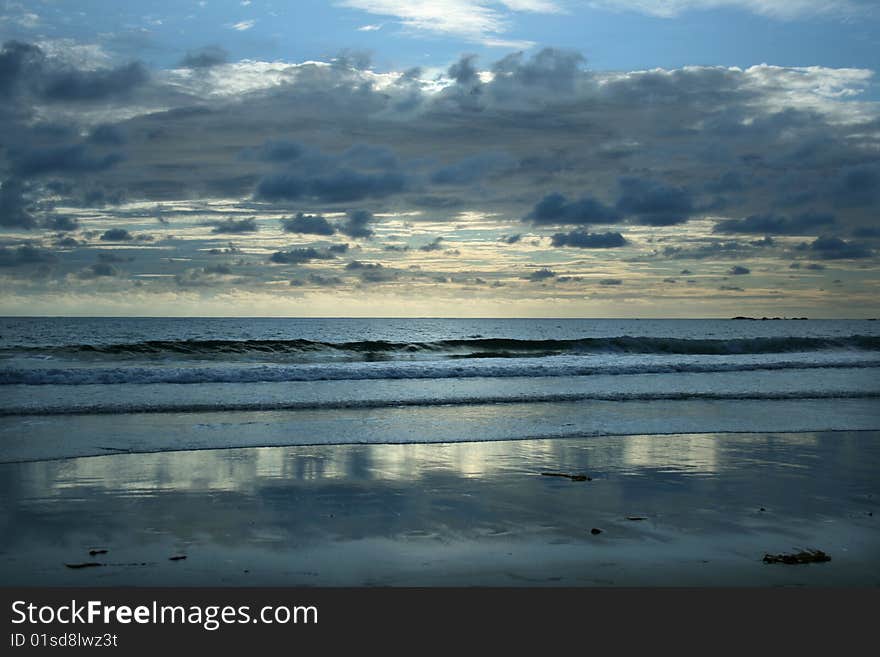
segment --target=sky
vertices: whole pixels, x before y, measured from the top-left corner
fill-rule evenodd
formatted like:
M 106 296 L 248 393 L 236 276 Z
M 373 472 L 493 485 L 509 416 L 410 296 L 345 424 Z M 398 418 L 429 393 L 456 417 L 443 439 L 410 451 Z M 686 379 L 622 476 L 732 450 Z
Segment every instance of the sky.
M 0 315 L 691 317 L 767 316 L 874 317 L 880 315 L 880 7 L 875 0 L 438 0 L 160 1 L 149 3 L 89 0 L 0 1 Z

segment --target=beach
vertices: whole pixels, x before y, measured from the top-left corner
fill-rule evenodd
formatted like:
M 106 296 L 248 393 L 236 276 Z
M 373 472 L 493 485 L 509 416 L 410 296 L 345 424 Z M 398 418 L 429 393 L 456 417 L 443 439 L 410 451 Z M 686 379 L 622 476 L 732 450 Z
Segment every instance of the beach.
M 572 320 L 7 318 L 0 322 L 0 577 L 2 585 L 466 586 L 880 586 L 880 533 L 874 513 L 880 494 L 880 327 L 870 321 Z M 765 563 L 763 557 L 821 550 L 831 560 L 805 564 Z
M 794 433 L 722 433 L 572 437 L 552 439 L 424 444 L 325 445 L 125 454 L 0 464 L 0 579 L 6 585 L 108 586 L 112 585 L 357 586 L 876 586 L 880 584 L 880 529 L 878 523 L 880 431 L 835 431 Z M 810 550 L 823 550 L 830 562 L 795 565 L 763 563 L 764 555 Z M 541 473 L 584 475 L 590 480 L 578 481 Z

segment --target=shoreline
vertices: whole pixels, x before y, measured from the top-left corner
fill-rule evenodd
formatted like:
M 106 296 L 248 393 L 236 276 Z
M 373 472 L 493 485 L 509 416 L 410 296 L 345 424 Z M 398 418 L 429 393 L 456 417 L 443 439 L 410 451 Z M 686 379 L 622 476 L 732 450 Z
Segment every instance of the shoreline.
M 156 413 L 105 415 L 73 415 L 0 417 L 0 462 L 18 462 L 103 455 L 108 452 L 141 453 L 200 450 L 217 448 L 355 444 L 455 443 L 473 441 L 490 442 L 541 437 L 567 438 L 580 436 L 688 434 L 714 432 L 788 432 L 880 429 L 880 407 L 875 399 L 741 400 L 538 402 L 419 407 L 407 406 L 372 409 L 261 411 L 219 411 L 207 413 Z
M 0 585 L 470 586 L 880 586 L 880 532 L 876 512 L 879 499 L 880 431 L 837 432 L 638 435 L 481 442 L 325 445 L 109 455 L 0 465 L 3 537 L 0 541 Z M 798 549 L 821 549 L 833 558 L 827 563 L 792 565 L 762 563 L 763 554 L 787 553 Z M 545 472 L 590 476 L 584 482 L 541 475 Z M 77 569 L 64 565 L 88 562 L 102 565 Z M 108 552 L 89 557 L 90 549 Z

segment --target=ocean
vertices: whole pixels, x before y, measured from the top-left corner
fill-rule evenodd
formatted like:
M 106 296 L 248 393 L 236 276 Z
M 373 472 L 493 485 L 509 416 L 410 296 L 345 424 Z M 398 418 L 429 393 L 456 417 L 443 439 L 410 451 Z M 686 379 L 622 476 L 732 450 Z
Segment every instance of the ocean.
M 0 463 L 114 453 L 257 446 L 365 443 L 423 443 L 602 435 L 766 431 L 779 432 L 880 429 L 880 322 L 857 320 L 384 319 L 197 318 L 3 318 L 0 327 Z

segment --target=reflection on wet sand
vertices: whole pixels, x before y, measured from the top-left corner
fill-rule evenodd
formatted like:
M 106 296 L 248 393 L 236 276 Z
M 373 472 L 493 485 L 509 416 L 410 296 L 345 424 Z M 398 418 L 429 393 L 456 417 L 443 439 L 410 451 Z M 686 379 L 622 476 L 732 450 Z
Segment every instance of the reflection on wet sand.
M 876 474 L 880 459 L 880 432 L 837 432 L 809 434 L 721 434 L 598 437 L 478 443 L 277 447 L 108 456 L 0 465 L 0 583 L 126 583 L 347 584 L 528 583 L 552 571 L 561 583 L 748 583 L 786 583 L 793 574 L 809 583 L 880 584 L 880 531 L 871 512 L 880 496 Z M 794 545 L 821 548 L 839 557 L 824 569 L 775 570 L 759 567 L 763 551 L 787 551 Z M 108 564 L 89 573 L 64 571 L 63 562 L 77 559 L 95 545 L 108 549 Z M 581 483 L 539 475 L 545 471 L 587 473 L 594 479 Z M 708 560 L 716 566 L 697 575 L 687 565 Z M 186 562 L 168 564 L 168 554 L 183 551 L 191 556 Z M 122 565 L 131 562 L 151 564 L 140 569 Z M 646 522 L 627 521 L 626 516 L 645 516 Z

